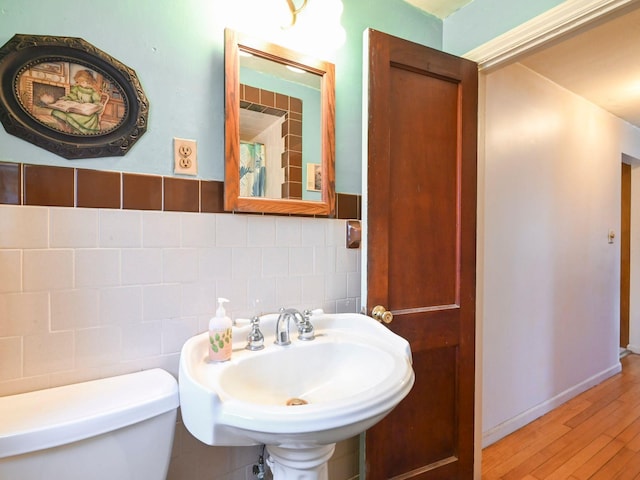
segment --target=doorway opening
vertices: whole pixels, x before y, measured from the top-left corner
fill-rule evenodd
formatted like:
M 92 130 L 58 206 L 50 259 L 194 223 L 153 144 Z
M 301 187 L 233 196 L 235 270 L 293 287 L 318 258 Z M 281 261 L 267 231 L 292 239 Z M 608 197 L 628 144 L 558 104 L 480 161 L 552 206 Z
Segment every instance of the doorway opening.
M 620 345 L 620 356 L 622 357 L 629 353 L 628 347 L 630 342 L 630 290 L 631 268 L 631 199 L 632 185 L 631 164 L 625 163 L 623 155 L 623 161 L 621 164 L 621 210 L 620 233 Z

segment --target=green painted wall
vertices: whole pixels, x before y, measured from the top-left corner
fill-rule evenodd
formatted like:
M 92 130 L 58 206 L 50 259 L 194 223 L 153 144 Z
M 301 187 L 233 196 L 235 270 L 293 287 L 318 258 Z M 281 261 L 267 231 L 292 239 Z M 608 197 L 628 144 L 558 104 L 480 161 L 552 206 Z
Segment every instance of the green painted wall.
M 362 133 L 362 97 L 363 33 L 368 27 L 438 49 L 442 49 L 442 21 L 400 0 L 344 0 L 343 24 L 347 33 L 347 40 L 345 45 L 338 53 L 336 64 L 336 116 L 337 124 L 336 147 L 337 154 L 336 169 L 336 188 L 338 192 L 361 193 Z
M 264 15 L 259 10 L 245 7 L 250 0 L 113 0 L 107 3 L 90 0 L 80 3 L 70 0 L 0 0 L 0 44 L 4 44 L 16 33 L 81 37 L 134 69 L 138 75 L 150 103 L 148 130 L 124 157 L 76 160 L 67 160 L 8 134 L 0 128 L 0 161 L 20 162 L 168 175 L 172 174 L 173 136 L 194 139 L 198 142 L 199 178 L 222 180 L 224 176 L 223 32 L 225 27 L 246 28 L 253 32 L 256 22 L 264 22 Z M 362 65 L 362 31 L 371 27 L 436 48 L 442 46 L 442 21 L 422 12 L 401 0 L 344 0 L 341 23 L 346 32 L 346 43 L 336 51 L 329 52 L 323 57 L 336 63 L 336 188 L 342 193 L 361 193 Z M 331 35 L 321 28 L 310 32 L 305 40 L 321 49 L 331 42 Z
M 0 130 L 0 161 L 9 161 L 148 173 L 168 175 L 172 173 L 173 137 L 193 138 L 198 141 L 200 178 L 219 179 L 223 178 L 223 57 L 223 27 L 212 1 L 202 0 L 159 1 L 153 0 L 117 0 L 109 2 L 61 0 L 53 2 L 38 0 L 0 0 L 0 43 L 4 44 L 16 33 L 81 37 L 135 70 L 141 82 L 150 103 L 148 130 L 124 157 L 68 161 Z
M 443 23 L 443 50 L 456 55 L 461 55 L 512 29 L 525 22 L 564 2 L 564 0 L 474 0 L 468 5 L 446 18 Z

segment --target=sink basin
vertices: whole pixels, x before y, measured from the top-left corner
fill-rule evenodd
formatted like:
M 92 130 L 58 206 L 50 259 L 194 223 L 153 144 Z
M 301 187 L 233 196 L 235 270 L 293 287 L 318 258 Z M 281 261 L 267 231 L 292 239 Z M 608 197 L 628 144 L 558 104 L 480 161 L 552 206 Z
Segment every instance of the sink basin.
M 362 394 L 380 384 L 392 373 L 393 359 L 391 355 L 368 345 L 327 341 L 320 337 L 318 342 L 307 342 L 295 348 L 278 350 L 272 349 L 269 354 L 252 356 L 227 368 L 220 374 L 219 381 L 221 396 L 247 403 L 240 408 L 258 408 L 261 414 L 270 414 L 281 415 L 280 409 L 272 409 L 265 411 L 264 406 L 285 406 L 293 404 L 305 404 L 314 406 L 305 411 L 323 407 L 322 403 L 343 401 L 350 397 Z M 285 409 L 284 414 L 292 414 L 296 413 Z M 357 371 L 360 375 L 353 375 Z
M 310 341 L 298 340 L 295 325 L 291 329 L 292 344 L 285 347 L 273 344 L 277 314 L 261 317 L 261 329 L 265 337 L 264 350 L 250 351 L 245 349 L 248 328 L 234 328 L 234 346 L 231 360 L 223 363 L 210 363 L 207 356 L 208 333 L 204 333 L 191 338 L 184 344 L 180 358 L 179 384 L 182 418 L 187 429 L 197 438 L 206 444 L 236 446 L 262 444 L 297 448 L 331 444 L 357 435 L 382 419 L 409 393 L 414 381 L 409 343 L 371 318 L 360 314 L 317 314 L 311 317 L 317 337 Z

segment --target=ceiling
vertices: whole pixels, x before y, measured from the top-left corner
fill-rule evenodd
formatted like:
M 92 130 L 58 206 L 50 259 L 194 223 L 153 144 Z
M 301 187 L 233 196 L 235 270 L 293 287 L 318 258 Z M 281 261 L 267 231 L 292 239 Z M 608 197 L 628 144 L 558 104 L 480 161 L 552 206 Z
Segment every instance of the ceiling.
M 583 97 L 620 118 L 640 128 L 640 2 L 634 2 L 635 6 L 625 10 L 609 19 L 601 20 L 583 31 L 575 33 L 517 61 L 557 84 Z M 430 13 L 443 18 L 467 4 L 473 0 L 404 0 Z
M 472 1 L 473 0 L 404 0 L 407 2 L 439 18 L 443 19 Z
M 521 59 L 521 63 L 563 87 L 583 97 L 620 118 L 640 128 L 640 7 L 636 6 L 633 10 L 538 52 Z

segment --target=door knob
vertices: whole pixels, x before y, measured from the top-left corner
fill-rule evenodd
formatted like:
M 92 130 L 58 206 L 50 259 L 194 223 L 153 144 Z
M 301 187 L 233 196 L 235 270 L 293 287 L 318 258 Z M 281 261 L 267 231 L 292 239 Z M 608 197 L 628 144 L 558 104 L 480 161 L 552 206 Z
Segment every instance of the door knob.
M 376 305 L 378 306 L 373 307 L 371 314 L 373 318 L 380 322 L 383 322 L 387 324 L 391 323 L 393 319 L 393 315 L 391 311 L 386 310 L 386 308 L 380 305 Z

